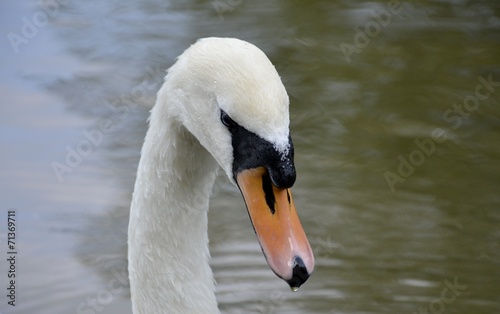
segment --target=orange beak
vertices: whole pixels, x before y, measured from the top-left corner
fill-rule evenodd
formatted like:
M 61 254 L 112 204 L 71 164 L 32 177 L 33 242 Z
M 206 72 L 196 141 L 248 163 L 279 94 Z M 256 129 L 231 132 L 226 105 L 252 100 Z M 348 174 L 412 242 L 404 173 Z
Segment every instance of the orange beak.
M 294 292 L 308 279 L 314 268 L 314 258 L 311 248 L 296 212 L 290 189 L 284 189 L 274 186 L 265 166 L 252 169 L 244 170 L 237 174 L 236 180 L 244 198 L 251 221 L 268 264 L 277 276 L 288 282 Z

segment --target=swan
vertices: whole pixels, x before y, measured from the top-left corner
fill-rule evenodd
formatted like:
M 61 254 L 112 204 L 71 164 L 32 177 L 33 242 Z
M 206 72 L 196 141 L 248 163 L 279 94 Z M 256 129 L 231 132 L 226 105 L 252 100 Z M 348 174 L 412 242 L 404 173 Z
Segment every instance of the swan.
M 219 313 L 215 295 L 215 284 L 209 263 L 210 257 L 207 230 L 207 216 L 210 194 L 219 168 L 223 170 L 241 192 L 256 235 L 268 264 L 275 274 L 287 282 L 294 291 L 307 280 L 314 268 L 313 253 L 297 215 L 290 190 L 296 178 L 293 160 L 294 150 L 289 131 L 289 98 L 278 74 L 271 62 L 259 48 L 247 42 L 232 38 L 205 38 L 197 41 L 180 55 L 165 77 L 149 119 L 149 126 L 141 152 L 131 205 L 128 233 L 128 264 L 133 313 Z

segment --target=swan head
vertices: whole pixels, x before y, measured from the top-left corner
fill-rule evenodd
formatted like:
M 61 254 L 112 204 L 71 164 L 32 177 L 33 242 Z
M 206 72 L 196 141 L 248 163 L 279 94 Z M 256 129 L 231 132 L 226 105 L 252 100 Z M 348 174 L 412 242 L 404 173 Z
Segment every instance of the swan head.
M 290 190 L 296 179 L 296 174 L 293 160 L 294 150 L 289 130 L 289 97 L 274 66 L 260 49 L 245 41 L 229 38 L 206 38 L 198 41 L 185 51 L 168 71 L 164 84 L 157 97 L 167 103 L 165 115 L 172 116 L 184 126 L 214 158 L 233 183 L 237 185 L 242 193 L 254 228 L 269 266 L 280 277 L 289 283 L 294 291 L 307 280 L 314 268 L 313 254 L 297 215 Z

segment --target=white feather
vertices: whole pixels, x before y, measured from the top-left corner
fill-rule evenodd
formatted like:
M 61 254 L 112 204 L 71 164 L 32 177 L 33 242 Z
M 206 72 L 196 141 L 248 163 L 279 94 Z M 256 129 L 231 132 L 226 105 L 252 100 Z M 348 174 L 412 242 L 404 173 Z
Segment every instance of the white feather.
M 230 133 L 220 120 L 220 109 L 224 110 L 239 124 L 270 142 L 283 153 L 288 149 L 289 124 L 288 95 L 274 67 L 262 51 L 253 45 L 237 39 L 225 38 L 207 38 L 198 41 L 183 53 L 169 70 L 150 116 L 150 123 L 141 154 L 131 207 L 128 244 L 129 272 L 134 313 L 218 313 L 213 276 L 209 264 L 210 255 L 208 250 L 207 217 L 209 198 L 217 171 L 221 166 L 232 182 L 232 150 Z

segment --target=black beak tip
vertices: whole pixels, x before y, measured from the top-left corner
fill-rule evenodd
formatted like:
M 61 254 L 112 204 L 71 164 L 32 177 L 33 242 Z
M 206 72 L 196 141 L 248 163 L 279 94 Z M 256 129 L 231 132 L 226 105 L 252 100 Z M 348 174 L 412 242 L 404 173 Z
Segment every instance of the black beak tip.
M 307 281 L 310 276 L 310 275 L 305 266 L 303 261 L 299 256 L 295 256 L 293 263 L 294 267 L 293 268 L 292 278 L 289 280 L 287 280 L 287 282 L 290 286 L 292 290 L 293 291 L 297 291 L 300 286 Z

